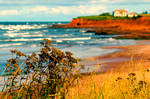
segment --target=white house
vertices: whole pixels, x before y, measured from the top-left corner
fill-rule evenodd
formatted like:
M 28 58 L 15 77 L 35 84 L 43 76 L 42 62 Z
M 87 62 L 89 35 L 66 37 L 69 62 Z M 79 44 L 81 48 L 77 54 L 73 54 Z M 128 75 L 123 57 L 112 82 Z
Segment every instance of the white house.
M 118 9 L 120 10 L 115 10 L 114 12 L 114 16 L 117 17 L 124 17 L 128 15 L 128 11 L 124 9 Z
M 134 17 L 138 16 L 138 14 L 134 12 L 130 12 L 132 13 L 128 13 L 128 17 Z

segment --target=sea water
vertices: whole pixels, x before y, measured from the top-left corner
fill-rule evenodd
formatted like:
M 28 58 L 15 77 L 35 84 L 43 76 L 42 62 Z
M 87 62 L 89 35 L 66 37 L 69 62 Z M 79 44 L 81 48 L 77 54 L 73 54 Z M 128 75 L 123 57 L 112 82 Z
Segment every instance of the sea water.
M 87 33 L 86 34 L 85 29 L 65 29 L 61 28 L 57 29 L 52 28 L 50 29 L 47 28 L 48 25 L 59 24 L 66 24 L 69 22 L 0 22 L 0 63 L 1 69 L 0 67 L 0 72 L 2 72 L 5 64 L 6 64 L 8 59 L 12 57 L 11 56 L 10 50 L 15 49 L 16 49 L 27 54 L 29 54 L 33 52 L 39 52 L 40 48 L 40 42 L 43 41 L 44 38 L 46 38 L 52 41 L 54 46 L 57 48 L 62 50 L 63 51 L 71 51 L 74 55 L 75 57 L 86 58 L 92 56 L 97 56 L 113 52 L 117 50 L 102 49 L 101 47 L 108 46 L 128 45 L 136 44 L 134 40 L 120 40 L 112 39 L 114 38 L 112 37 L 116 35 L 95 35 L 95 33 Z

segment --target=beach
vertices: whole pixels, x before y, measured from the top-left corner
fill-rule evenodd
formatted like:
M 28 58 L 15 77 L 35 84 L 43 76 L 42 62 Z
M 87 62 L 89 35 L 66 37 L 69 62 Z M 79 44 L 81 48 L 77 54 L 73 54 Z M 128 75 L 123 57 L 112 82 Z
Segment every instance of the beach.
M 98 72 L 102 72 L 115 71 L 119 72 L 124 71 L 128 71 L 128 69 L 134 68 L 134 70 L 138 70 L 137 69 L 136 67 L 130 67 L 131 65 L 130 66 L 128 65 L 132 62 L 142 62 L 143 66 L 144 65 L 146 66 L 142 68 L 144 68 L 148 67 L 150 64 L 150 60 L 149 62 L 150 56 L 150 44 L 145 44 L 149 42 L 150 42 L 149 40 L 145 41 L 137 41 L 137 44 L 135 45 L 116 46 L 110 47 L 101 47 L 104 49 L 115 50 L 113 49 L 117 50 L 115 52 L 103 55 L 102 56 L 92 57 L 85 59 L 82 63 L 89 66 L 91 64 L 92 64 L 96 65 L 100 67 L 98 70 Z
M 81 97 L 88 98 L 87 96 L 90 95 L 97 95 L 102 89 L 104 92 L 103 88 L 107 88 L 106 93 L 111 92 L 110 90 L 114 88 L 116 86 L 112 87 L 115 83 L 118 85 L 120 83 L 115 82 L 117 78 L 123 79 L 122 81 L 127 83 L 126 80 L 126 79 L 130 73 L 135 73 L 136 75 L 136 81 L 146 80 L 145 81 L 149 82 L 150 76 L 149 78 L 150 59 L 150 44 L 146 44 L 150 41 L 149 40 L 145 41 L 137 41 L 137 44 L 135 45 L 120 46 L 106 47 L 102 47 L 105 49 L 117 49 L 119 50 L 113 53 L 101 56 L 94 57 L 88 58 L 83 61 L 83 64 L 95 64 L 95 66 L 98 66 L 93 73 L 86 73 L 80 78 L 78 86 L 71 88 L 70 93 L 73 98 L 79 97 L 76 95 L 79 95 L 81 99 Z M 94 90 L 95 94 L 90 92 L 93 90 Z M 106 96 L 107 98 L 107 93 Z

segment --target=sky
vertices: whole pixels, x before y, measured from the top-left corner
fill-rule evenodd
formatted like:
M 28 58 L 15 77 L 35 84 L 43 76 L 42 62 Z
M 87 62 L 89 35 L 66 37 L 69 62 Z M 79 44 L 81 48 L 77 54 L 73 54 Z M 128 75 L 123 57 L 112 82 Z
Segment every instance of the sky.
M 69 21 L 73 18 L 76 18 L 77 16 L 92 15 L 98 15 L 105 12 L 110 12 L 111 14 L 113 10 L 120 9 L 125 9 L 129 11 L 127 12 L 134 12 L 141 13 L 145 11 L 150 11 L 150 0 L 0 0 L 0 21 Z

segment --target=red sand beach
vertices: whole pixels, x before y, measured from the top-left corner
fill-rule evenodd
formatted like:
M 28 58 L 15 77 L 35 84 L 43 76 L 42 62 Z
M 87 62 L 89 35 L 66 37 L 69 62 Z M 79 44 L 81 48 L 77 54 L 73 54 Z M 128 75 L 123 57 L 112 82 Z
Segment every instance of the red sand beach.
M 93 65 L 97 64 L 97 66 L 100 66 L 98 71 L 109 71 L 111 70 L 120 72 L 122 67 L 123 72 L 124 71 L 125 71 L 131 68 L 134 68 L 135 71 L 137 68 L 132 66 L 131 65 L 132 62 L 142 62 L 142 65 L 143 63 L 145 67 L 143 68 L 148 68 L 146 67 L 150 66 L 150 44 L 142 44 L 140 45 L 135 45 L 121 46 L 105 47 L 102 48 L 107 49 L 119 49 L 118 51 L 113 53 L 102 56 L 93 57 L 85 59 L 82 63 L 85 64 L 95 64 Z M 150 42 L 148 41 L 143 41 L 146 42 Z M 143 42 L 142 40 L 141 43 Z M 139 44 L 139 41 L 138 42 Z

